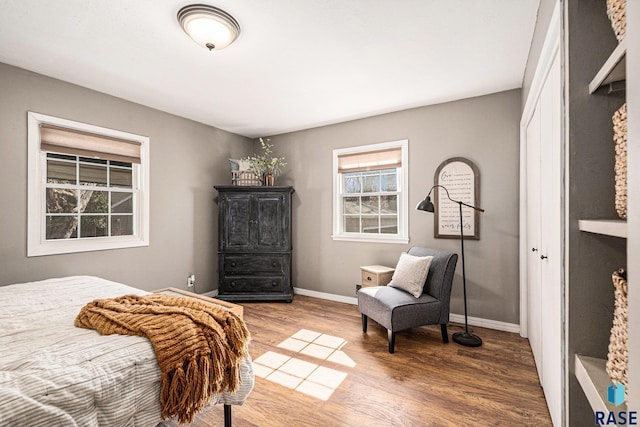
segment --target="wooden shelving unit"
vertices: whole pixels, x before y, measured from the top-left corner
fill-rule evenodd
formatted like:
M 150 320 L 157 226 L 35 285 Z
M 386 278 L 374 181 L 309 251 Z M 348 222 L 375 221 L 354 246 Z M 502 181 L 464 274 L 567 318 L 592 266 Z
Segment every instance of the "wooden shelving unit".
M 593 410 L 608 413 L 612 411 L 625 411 L 627 406 L 623 403 L 617 407 L 608 402 L 607 396 L 608 388 L 613 383 L 606 372 L 606 360 L 579 355 L 575 355 L 575 375 L 585 394 Z
M 635 230 L 625 221 L 619 220 L 614 208 L 615 192 L 614 149 L 612 117 L 624 102 L 627 95 L 627 65 L 628 47 L 634 47 L 634 43 L 617 40 L 607 16 L 606 5 L 597 0 L 565 0 L 565 19 L 566 103 L 571 113 L 566 115 L 567 169 L 568 182 L 567 203 L 568 232 L 567 253 L 567 365 L 570 374 L 567 383 L 567 426 L 593 425 L 595 411 L 609 412 L 625 410 L 625 405 L 616 406 L 609 403 L 607 393 L 612 382 L 605 370 L 611 328 L 615 307 L 611 274 L 619 268 L 627 268 L 629 241 L 634 240 Z M 634 390 L 634 385 L 631 381 L 627 389 Z M 632 171 L 633 159 L 628 157 Z M 634 351 L 629 345 L 629 355 Z
M 622 40 L 606 61 L 589 85 L 589 93 L 592 94 L 601 87 L 610 84 L 626 80 L 626 40 Z
M 627 222 L 623 220 L 579 220 L 579 228 L 581 231 L 605 235 L 623 238 L 627 238 L 628 227 L 627 226 Z

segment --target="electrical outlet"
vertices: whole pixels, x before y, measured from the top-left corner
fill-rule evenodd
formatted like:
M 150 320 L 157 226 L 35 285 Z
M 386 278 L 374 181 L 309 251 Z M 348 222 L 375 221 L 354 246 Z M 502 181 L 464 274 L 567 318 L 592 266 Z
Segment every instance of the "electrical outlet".
M 188 288 L 193 288 L 195 285 L 195 274 L 190 274 L 187 279 L 187 284 Z

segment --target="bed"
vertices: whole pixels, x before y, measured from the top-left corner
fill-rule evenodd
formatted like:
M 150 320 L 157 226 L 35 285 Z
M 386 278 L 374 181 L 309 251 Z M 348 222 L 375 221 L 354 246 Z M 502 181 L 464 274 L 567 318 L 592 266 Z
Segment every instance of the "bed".
M 0 287 L 0 426 L 110 426 L 153 427 L 162 421 L 160 399 L 160 371 L 153 348 L 147 338 L 135 336 L 121 335 L 100 336 L 96 331 L 74 327 L 74 320 L 83 306 L 95 299 L 116 297 L 127 294 L 143 295 L 147 292 L 123 284 L 89 276 L 74 276 Z M 214 397 L 209 404 L 225 404 L 225 425 L 230 425 L 230 405 L 242 405 L 253 387 L 254 379 L 250 357 L 241 364 L 242 385 L 235 393 L 225 392 Z

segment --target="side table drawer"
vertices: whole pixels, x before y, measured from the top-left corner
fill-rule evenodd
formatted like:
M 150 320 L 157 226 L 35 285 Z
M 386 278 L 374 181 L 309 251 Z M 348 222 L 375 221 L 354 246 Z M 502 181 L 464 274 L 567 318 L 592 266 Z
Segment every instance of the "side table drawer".
M 393 268 L 377 265 L 370 266 L 365 266 L 361 267 L 361 283 L 363 287 L 380 286 L 385 286 L 390 282 L 392 277 L 395 270 Z

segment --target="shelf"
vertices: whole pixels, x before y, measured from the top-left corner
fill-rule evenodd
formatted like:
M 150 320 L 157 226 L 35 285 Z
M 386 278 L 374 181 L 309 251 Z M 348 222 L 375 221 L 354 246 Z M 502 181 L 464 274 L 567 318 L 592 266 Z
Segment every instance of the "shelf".
M 605 85 L 621 81 L 626 80 L 626 39 L 623 39 L 618 45 L 596 75 L 589 85 L 589 94 L 593 94 L 597 89 Z
M 626 404 L 624 403 L 616 407 L 607 400 L 608 387 L 613 384 L 606 371 L 606 360 L 583 356 L 575 354 L 575 375 L 594 412 L 601 411 L 607 414 L 612 411 L 622 411 L 626 410 Z
M 579 228 L 581 231 L 617 237 L 627 238 L 627 222 L 623 220 L 579 220 Z

